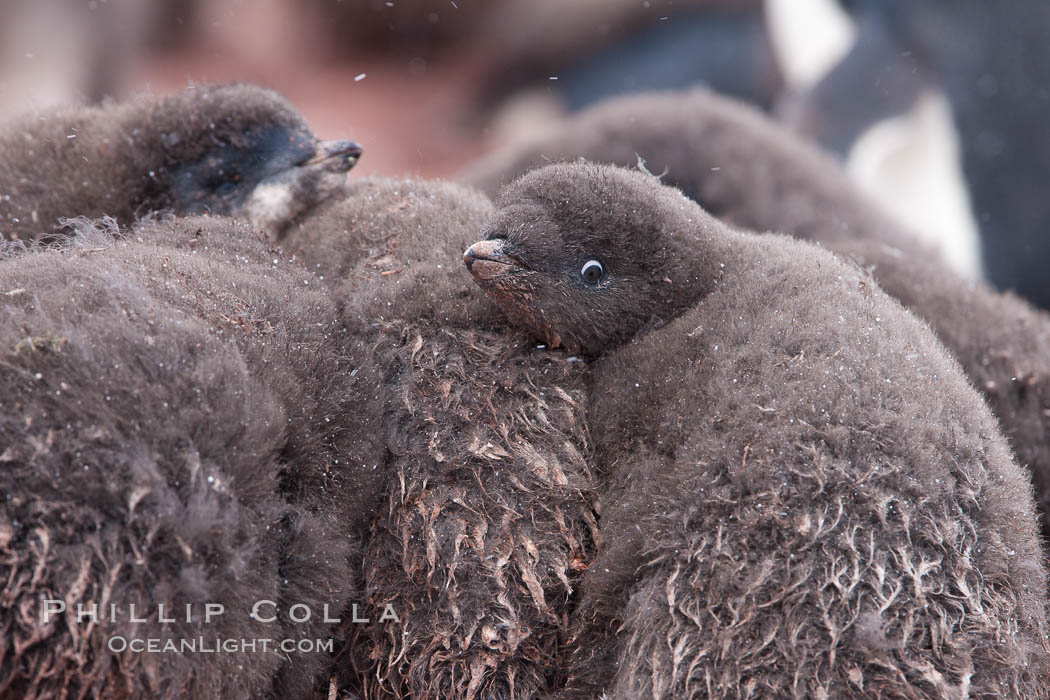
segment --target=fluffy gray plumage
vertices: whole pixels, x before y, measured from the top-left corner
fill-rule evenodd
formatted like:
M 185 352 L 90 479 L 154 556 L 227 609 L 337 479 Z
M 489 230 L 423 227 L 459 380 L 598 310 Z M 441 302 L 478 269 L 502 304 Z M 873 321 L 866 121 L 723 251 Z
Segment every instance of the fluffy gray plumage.
M 603 500 L 601 527 L 608 541 L 584 580 L 566 696 L 593 697 L 603 689 L 613 697 L 829 697 L 849 695 L 908 697 L 1046 697 L 1050 655 L 1046 641 L 1046 575 L 1028 479 L 1014 461 L 990 411 L 928 328 L 880 290 L 867 273 L 806 242 L 733 232 L 677 192 L 640 173 L 605 166 L 554 165 L 530 173 L 502 192 L 499 211 L 465 259 L 484 290 L 534 333 L 596 358 L 589 390 L 589 419 L 599 466 L 611 476 Z M 590 261 L 601 262 L 601 274 L 587 273 Z
M 373 465 L 357 462 L 384 456 L 370 417 L 378 414 L 368 372 L 355 372 L 353 344 L 347 343 L 334 306 L 312 277 L 241 225 L 222 219 L 191 217 L 169 222 L 143 221 L 130 237 L 113 240 L 112 231 L 88 232 L 63 247 L 27 251 L 0 264 L 0 492 L 0 574 L 5 582 L 0 618 L 0 696 L 25 698 L 78 697 L 309 697 L 330 663 L 324 654 L 235 653 L 116 653 L 106 645 L 110 637 L 180 639 L 328 638 L 338 627 L 321 623 L 324 603 L 337 615 L 359 584 L 350 563 L 360 561 L 362 528 L 380 491 Z M 75 604 L 119 605 L 115 623 L 76 624 Z M 268 625 L 248 618 L 255 600 L 276 601 L 281 621 Z M 43 599 L 65 600 L 70 612 L 43 625 L 40 613 Z M 290 622 L 287 608 L 305 602 L 315 614 L 305 625 Z M 225 605 L 225 614 L 209 623 L 201 620 L 206 602 Z M 175 614 L 176 624 L 159 624 L 159 603 Z M 130 622 L 130 603 L 148 623 Z M 186 604 L 193 605 L 192 621 L 185 621 Z
M 171 209 L 178 213 L 247 214 L 265 226 L 273 218 L 287 219 L 337 188 L 360 154 L 360 147 L 351 142 L 319 142 L 298 113 L 278 94 L 255 86 L 234 84 L 192 88 L 168 97 L 61 111 L 8 125 L 0 136 L 0 154 L 5 166 L 0 175 L 0 235 L 6 238 L 32 239 L 56 231 L 64 218 L 113 216 L 122 226 L 151 211 Z M 283 208 L 274 215 L 267 206 Z
M 202 515 L 191 501 L 171 519 L 145 495 L 134 509 L 143 531 L 175 529 L 164 541 L 192 541 L 175 528 L 206 529 L 210 513 L 238 524 L 237 546 L 257 554 L 248 576 L 228 567 L 246 557 L 220 541 L 194 595 L 215 597 L 241 611 L 248 596 L 309 603 L 319 617 L 322 604 L 353 600 L 373 622 L 366 626 L 346 624 L 341 685 L 373 694 L 440 698 L 485 695 L 526 699 L 547 693 L 574 583 L 594 554 L 596 534 L 581 390 L 570 363 L 535 351 L 522 337 L 479 325 L 494 309 L 466 277 L 454 274 L 461 251 L 492 211 L 487 198 L 456 186 L 371 180 L 320 206 L 317 196 L 294 212 L 276 210 L 266 228 L 279 237 L 286 252 L 225 218 L 141 222 L 130 239 L 112 245 L 103 236 L 91 252 L 70 259 L 102 288 L 132 289 L 129 315 L 166 332 L 158 350 L 123 341 L 122 310 L 96 315 L 97 332 L 83 320 L 91 308 L 39 271 L 32 278 L 47 291 L 43 312 L 69 321 L 52 334 L 27 332 L 29 345 L 68 371 L 72 341 L 50 355 L 46 339 L 84 327 L 80 352 L 115 364 L 112 380 L 78 379 L 92 400 L 76 407 L 76 416 L 104 415 L 117 439 L 133 432 L 150 443 L 164 481 L 177 480 L 186 469 L 177 458 L 199 431 L 215 431 L 224 450 L 200 459 L 206 467 L 225 456 L 238 480 L 249 480 L 251 494 L 238 496 L 232 475 L 227 499 Z M 68 659 L 73 638 L 56 633 L 27 652 L 17 643 L 5 660 L 3 682 L 25 696 L 44 696 L 61 688 L 105 694 L 118 687 L 128 694 L 295 696 L 313 689 L 323 657 L 279 659 L 271 657 L 154 658 L 173 666 L 150 676 L 133 656 L 122 667 L 102 650 L 101 632 L 86 635 L 90 651 L 49 680 L 33 674 L 56 659 Z M 141 598 L 187 596 L 178 583 L 185 561 L 159 557 L 147 559 L 128 581 Z M 73 488 L 54 495 L 57 507 L 118 534 L 128 511 Z M 173 318 L 191 322 L 230 358 L 203 371 L 138 376 L 156 361 L 169 369 L 195 360 L 199 337 L 183 340 Z M 161 415 L 168 386 L 191 396 L 209 387 L 213 404 L 189 417 Z M 117 550 L 85 579 L 92 595 L 134 551 L 151 552 L 151 541 L 139 537 Z M 62 204 L 61 210 L 136 216 L 140 192 L 122 188 L 120 203 L 85 210 L 83 201 Z M 123 503 L 130 469 L 99 457 L 114 503 Z M 22 531 L 8 542 L 21 558 L 12 571 L 27 575 L 42 559 Z M 272 200 L 268 178 L 242 197 L 239 212 L 259 224 L 256 205 Z M 72 540 L 82 537 L 79 525 L 32 521 L 20 512 L 17 521 Z M 46 455 L 52 462 L 70 461 L 85 441 L 78 434 Z M 258 495 L 279 516 L 255 518 L 235 509 Z M 226 389 L 234 371 L 261 395 L 255 404 L 241 408 L 245 388 Z M 251 621 L 229 618 L 222 637 L 254 636 Z M 58 590 L 80 589 L 49 560 L 42 563 Z M 37 444 L 14 412 L 8 442 Z M 181 172 L 215 171 L 206 158 L 178 158 Z M 382 623 L 370 604 L 391 603 L 402 623 Z M 8 253 L 36 263 L 68 253 L 16 250 Z M 16 592 L 28 601 L 50 582 L 26 581 Z M 190 98 L 164 114 L 195 114 L 203 107 Z M 300 626 L 294 636 L 326 637 L 326 626 Z M 39 221 L 48 197 L 38 191 L 33 205 Z M 253 125 L 274 106 L 268 101 L 245 122 Z M 29 482 L 17 492 L 29 501 L 39 489 Z M 392 490 L 377 517 L 373 506 L 390 485 Z M 116 121 L 128 107 L 111 107 L 105 118 Z M 201 627 L 189 625 L 168 632 L 178 638 Z M 113 383 L 127 388 L 130 397 L 106 391 Z M 49 406 L 55 425 L 71 419 Z M 122 122 L 133 133 L 143 115 Z M 371 538 L 365 559 L 359 542 Z M 247 103 L 232 98 L 223 109 Z
M 761 232 L 775 231 L 814 241 L 865 265 L 882 288 L 930 324 L 989 402 L 1020 462 L 1031 471 L 1043 520 L 1043 537 L 1050 537 L 1050 353 L 1050 316 L 1011 294 L 997 293 L 985 284 L 962 279 L 938 262 L 937 255 L 892 221 L 849 184 L 848 177 L 833 160 L 752 109 L 702 91 L 685 94 L 655 94 L 612 100 L 583 114 L 546 139 L 507 150 L 476 166 L 465 178 L 490 192 L 529 168 L 554 160 L 582 157 L 601 162 L 635 166 L 640 155 L 652 173 L 665 173 L 661 182 L 679 187 L 713 214 L 737 226 Z
M 549 696 L 578 577 L 594 556 L 597 533 L 592 501 L 594 485 L 580 376 L 568 359 L 535 350 L 534 344 L 504 328 L 494 307 L 458 268 L 460 255 L 492 212 L 490 200 L 472 190 L 447 183 L 373 179 L 351 183 L 346 194 L 290 229 L 281 244 L 321 275 L 341 305 L 345 327 L 367 350 L 383 378 L 383 438 L 391 455 L 386 467 L 389 491 L 371 530 L 364 568 L 369 602 L 374 610 L 389 602 L 401 616 L 401 622 L 352 626 L 341 674 L 342 686 L 361 689 L 366 697 L 457 698 L 532 698 Z

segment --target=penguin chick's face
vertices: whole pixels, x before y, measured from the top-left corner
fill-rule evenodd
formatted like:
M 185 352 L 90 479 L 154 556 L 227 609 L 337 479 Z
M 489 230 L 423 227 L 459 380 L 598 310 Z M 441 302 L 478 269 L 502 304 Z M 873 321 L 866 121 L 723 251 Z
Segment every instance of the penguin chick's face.
M 694 265 L 697 239 L 689 234 L 688 209 L 699 210 L 676 190 L 659 185 L 653 177 L 613 167 L 584 164 L 560 164 L 533 171 L 502 191 L 499 211 L 483 230 L 484 239 L 467 249 L 463 260 L 478 284 L 518 323 L 544 337 L 551 346 L 563 345 L 571 351 L 594 357 L 628 339 L 646 324 L 673 316 L 677 308 L 699 294 L 701 265 Z
M 328 182 L 342 180 L 361 155 L 361 146 L 351 141 L 318 141 L 308 129 L 298 125 L 274 123 L 247 126 L 244 131 L 235 131 L 228 128 L 225 133 L 203 135 L 203 152 L 189 157 L 175 166 L 172 173 L 173 206 L 178 213 L 201 213 L 236 214 L 258 186 L 278 186 L 298 196 L 313 194 L 310 189 Z

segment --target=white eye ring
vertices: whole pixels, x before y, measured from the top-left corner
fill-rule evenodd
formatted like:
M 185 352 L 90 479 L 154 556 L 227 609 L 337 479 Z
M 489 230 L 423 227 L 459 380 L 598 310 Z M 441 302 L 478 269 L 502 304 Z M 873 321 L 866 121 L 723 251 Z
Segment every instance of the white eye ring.
M 604 277 L 604 268 L 600 262 L 596 260 L 588 260 L 583 266 L 580 273 L 583 280 L 587 283 L 593 285 L 598 283 Z

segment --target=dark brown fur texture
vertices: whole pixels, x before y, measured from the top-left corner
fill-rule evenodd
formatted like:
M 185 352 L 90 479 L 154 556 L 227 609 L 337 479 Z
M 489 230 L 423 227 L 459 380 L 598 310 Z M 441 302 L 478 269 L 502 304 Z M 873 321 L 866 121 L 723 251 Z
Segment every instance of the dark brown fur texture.
M 484 289 L 536 332 L 594 356 L 589 415 L 599 465 L 611 471 L 601 525 L 607 544 L 585 578 L 566 695 L 591 698 L 603 689 L 615 698 L 748 697 L 1046 697 L 1050 657 L 1046 639 L 1046 575 L 1029 484 L 979 395 L 926 326 L 878 289 L 870 275 L 813 245 L 780 237 L 733 232 L 676 191 L 641 173 L 587 164 L 551 166 L 531 173 L 503 191 L 500 211 L 486 227 L 488 240 L 466 257 Z M 601 260 L 605 274 L 585 282 L 579 272 L 584 260 Z
M 866 266 L 881 287 L 930 324 L 990 404 L 1020 463 L 1030 469 L 1043 522 L 1044 537 L 1050 537 L 1050 351 L 1050 316 L 1011 294 L 996 292 L 987 285 L 960 278 L 944 266 L 907 231 L 900 228 L 854 188 L 841 168 L 830 158 L 750 108 L 702 91 L 688 94 L 657 94 L 611 101 L 580 116 L 551 138 L 493 158 L 467 178 L 491 192 L 502 182 L 547 159 L 568 159 L 580 156 L 596 161 L 633 166 L 641 155 L 656 175 L 668 169 L 662 181 L 679 187 L 711 213 L 735 225 L 758 231 L 776 231 L 819 243 Z
M 388 499 L 374 525 L 364 567 L 371 607 L 390 603 L 402 622 L 353 626 L 342 682 L 345 687 L 360 682 L 367 698 L 546 698 L 578 578 L 594 554 L 596 538 L 591 498 L 593 485 L 580 376 L 568 358 L 539 351 L 522 336 L 506 332 L 495 308 L 458 269 L 461 253 L 493 211 L 489 200 L 474 191 L 446 183 L 367 179 L 351 184 L 346 197 L 290 230 L 282 244 L 320 274 L 342 305 L 347 331 L 367 345 L 384 377 L 384 437 L 391 453 Z
M 321 622 L 324 603 L 337 616 L 356 585 L 350 562 L 360 562 L 361 530 L 380 491 L 375 464 L 384 454 L 370 421 L 374 391 L 368 372 L 356 372 L 352 344 L 347 343 L 334 306 L 312 277 L 240 225 L 220 219 L 194 217 L 173 221 L 145 221 L 126 239 L 81 224 L 82 234 L 62 247 L 29 251 L 0 262 L 0 567 L 4 584 L 0 617 L 0 698 L 106 697 L 303 697 L 311 695 L 330 659 L 322 653 L 115 653 L 106 647 L 109 637 L 177 639 L 327 639 L 338 627 Z M 116 623 L 76 624 L 75 604 L 120 605 Z M 281 621 L 267 624 L 248 619 L 255 600 L 276 601 Z M 71 610 L 43 625 L 40 612 L 44 599 L 63 599 Z M 287 608 L 305 602 L 314 613 L 308 624 L 291 623 Z M 223 603 L 226 613 L 208 625 L 201 621 L 204 603 Z M 178 622 L 160 625 L 157 604 L 163 604 Z M 130 603 L 147 623 L 130 623 Z M 185 622 L 185 604 L 193 604 L 193 622 Z
M 320 199 L 340 184 L 361 150 L 350 142 L 319 143 L 298 113 L 278 94 L 255 86 L 234 84 L 191 88 L 168 97 L 60 111 L 7 125 L 0 135 L 0 152 L 4 166 L 0 174 L 0 236 L 10 238 L 31 239 L 57 231 L 63 218 L 111 216 L 124 226 L 151 211 L 170 208 L 179 213 L 239 213 L 259 185 L 293 190 L 296 199 Z M 295 212 L 281 212 L 286 219 Z M 297 202 L 305 207 L 314 201 Z

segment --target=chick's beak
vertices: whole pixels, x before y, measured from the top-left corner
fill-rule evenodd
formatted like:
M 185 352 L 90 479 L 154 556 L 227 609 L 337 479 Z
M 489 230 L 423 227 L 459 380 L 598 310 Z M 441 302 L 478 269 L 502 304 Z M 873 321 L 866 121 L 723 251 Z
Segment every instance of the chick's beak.
M 342 140 L 332 140 L 317 143 L 315 154 L 298 165 L 302 167 L 318 165 L 325 170 L 332 172 L 346 172 L 352 169 L 362 154 L 362 148 L 357 142 Z
M 463 255 L 463 260 L 469 272 L 478 280 L 489 280 L 507 273 L 516 267 L 515 261 L 505 252 L 503 240 L 484 240 L 470 246 Z

